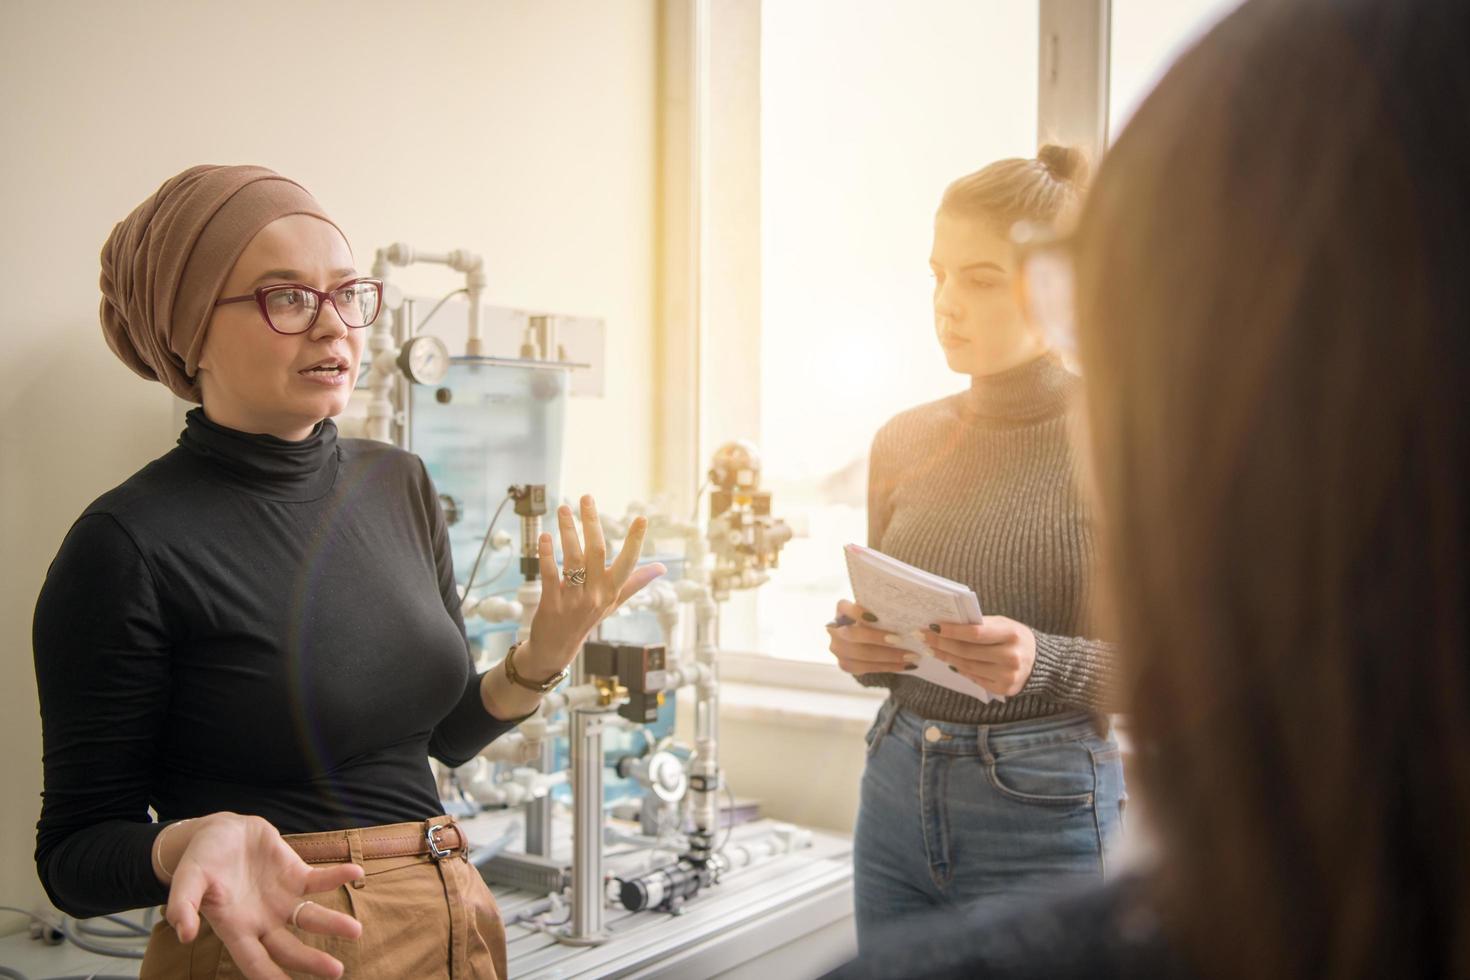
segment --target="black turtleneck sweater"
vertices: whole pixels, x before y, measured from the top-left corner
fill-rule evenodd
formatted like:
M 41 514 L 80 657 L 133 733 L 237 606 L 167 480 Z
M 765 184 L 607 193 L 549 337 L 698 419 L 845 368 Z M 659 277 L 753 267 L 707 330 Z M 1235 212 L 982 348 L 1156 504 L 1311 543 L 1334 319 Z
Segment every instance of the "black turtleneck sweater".
M 889 421 L 875 437 L 869 462 L 869 546 L 910 564 L 974 588 L 984 614 L 1005 616 L 1027 625 L 1036 637 L 1036 665 L 1019 695 L 990 704 L 904 674 L 869 674 L 858 679 L 865 685 L 890 687 L 897 702 L 924 718 L 967 724 L 995 724 L 1079 710 L 1097 712 L 1110 710 L 1113 646 L 1090 632 L 1089 616 L 1095 560 L 1092 521 L 1078 488 L 1067 410 L 1080 382 L 1055 355 L 1047 355 L 999 374 L 975 378 L 969 390 L 904 412 Z
M 40 878 L 56 907 L 82 917 L 163 902 L 167 893 L 151 872 L 152 807 L 162 822 L 225 810 L 262 816 L 287 834 L 423 819 L 441 810 L 427 758 L 460 765 L 512 726 L 484 709 L 459 609 L 445 524 L 431 480 L 417 457 L 376 441 L 338 439 L 334 423 L 325 420 L 301 443 L 216 426 L 196 408 L 176 448 L 94 502 L 71 528 L 50 568 L 36 608 L 33 639 L 44 739 L 44 796 L 35 852 Z

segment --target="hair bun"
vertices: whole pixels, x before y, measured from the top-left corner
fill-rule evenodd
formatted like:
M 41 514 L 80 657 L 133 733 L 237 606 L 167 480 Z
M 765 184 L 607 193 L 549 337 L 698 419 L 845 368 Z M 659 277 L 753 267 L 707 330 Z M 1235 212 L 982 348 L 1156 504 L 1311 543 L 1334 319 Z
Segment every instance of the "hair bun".
M 1085 179 L 1088 168 L 1084 154 L 1077 148 L 1052 144 L 1048 144 L 1041 147 L 1036 158 L 1056 180 L 1081 184 Z

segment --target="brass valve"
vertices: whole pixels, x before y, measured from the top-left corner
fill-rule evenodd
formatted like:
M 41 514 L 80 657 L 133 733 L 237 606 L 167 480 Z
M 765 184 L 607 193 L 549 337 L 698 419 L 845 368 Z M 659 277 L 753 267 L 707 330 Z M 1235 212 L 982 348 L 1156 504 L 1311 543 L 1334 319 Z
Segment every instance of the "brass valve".
M 595 676 L 590 679 L 598 691 L 598 705 L 604 707 L 611 706 L 613 703 L 627 699 L 629 693 L 628 688 L 619 683 L 616 677 Z

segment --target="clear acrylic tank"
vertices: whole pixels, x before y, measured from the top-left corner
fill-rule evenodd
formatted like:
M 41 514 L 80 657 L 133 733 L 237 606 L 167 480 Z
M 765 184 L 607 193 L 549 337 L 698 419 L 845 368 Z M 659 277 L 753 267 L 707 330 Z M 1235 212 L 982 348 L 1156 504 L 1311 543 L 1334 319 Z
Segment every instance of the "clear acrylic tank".
M 562 458 L 570 369 L 543 363 L 489 358 L 454 358 L 447 375 L 438 386 L 410 385 L 409 449 L 421 457 L 440 495 L 449 497 L 458 515 L 449 530 L 457 583 L 464 587 L 491 520 L 513 484 L 545 484 L 548 512 L 542 526 L 554 529 L 554 509 L 562 498 Z M 478 599 L 500 594 L 511 598 L 524 580 L 519 567 L 519 519 L 507 503 L 495 527 L 512 535 L 511 552 L 487 553 L 471 590 Z M 643 752 L 646 746 L 671 734 L 676 716 L 672 695 L 660 709 L 658 721 L 646 727 L 647 734 L 610 728 L 604 743 L 608 758 Z M 604 626 L 603 638 L 619 642 L 660 643 L 664 639 L 656 618 L 648 613 L 618 617 Z M 517 622 L 491 624 L 472 616 L 465 622 L 470 641 L 493 660 L 499 658 L 514 639 Z M 605 795 L 609 802 L 642 794 L 639 786 L 607 772 Z M 558 768 L 569 764 L 566 740 L 557 738 L 552 755 Z M 672 579 L 683 573 L 681 558 L 661 555 Z
M 454 358 L 445 379 L 437 386 L 411 385 L 408 448 L 421 457 L 439 493 L 448 497 L 459 514 L 449 529 L 456 581 L 464 588 L 489 523 L 513 484 L 545 484 L 550 518 L 562 494 L 562 457 L 568 390 L 568 368 L 489 358 Z M 470 591 L 478 597 L 514 592 L 523 580 L 519 567 L 519 520 L 508 503 L 501 512 L 497 527 L 515 539 L 510 552 L 487 553 Z M 515 634 L 515 622 L 490 625 L 474 616 L 466 625 L 472 639 L 497 656 L 510 641 L 486 633 Z

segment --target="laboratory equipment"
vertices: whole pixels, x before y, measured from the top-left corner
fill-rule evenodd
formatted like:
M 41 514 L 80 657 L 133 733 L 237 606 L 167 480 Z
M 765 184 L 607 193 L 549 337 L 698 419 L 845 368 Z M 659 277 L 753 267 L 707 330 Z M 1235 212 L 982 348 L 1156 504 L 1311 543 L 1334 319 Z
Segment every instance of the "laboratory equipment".
M 570 681 L 544 697 L 539 711 L 457 770 L 435 766 L 443 804 L 466 825 L 494 822 L 493 844 L 472 857 L 496 888 L 539 893 L 538 932 L 569 949 L 599 947 L 615 940 L 628 915 L 666 917 L 705 902 L 731 873 L 799 853 L 812 839 L 794 828 L 736 833 L 719 759 L 718 621 L 721 601 L 766 582 L 792 532 L 773 512 L 770 492 L 761 488 L 759 453 L 749 442 L 723 445 L 710 461 L 708 522 L 704 525 L 633 504 L 625 516 L 600 515 L 611 546 L 619 545 L 635 515 L 650 520 L 642 561 L 661 560 L 670 573 L 630 599 L 583 647 Z M 426 329 L 447 296 L 419 323 L 415 311 L 424 301 L 387 289 L 387 309 L 368 341 L 371 362 L 360 381 L 364 434 L 409 448 L 421 457 L 441 496 L 468 639 L 483 670 L 502 659 L 511 642 L 527 639 L 542 594 L 537 542 L 547 510 L 563 498 L 561 459 L 572 373 L 580 368 L 564 358 L 555 314 L 523 315 L 519 357 L 490 356 L 483 326 L 498 315 L 481 301 L 486 281 L 483 261 L 470 252 L 427 253 L 400 243 L 379 251 L 373 274 L 386 279 L 390 267 L 431 261 L 463 273 L 470 306 L 463 354 L 447 355 L 447 346 Z M 674 737 L 680 690 L 693 710 L 693 737 L 685 743 Z M 620 823 L 607 816 L 611 807 L 634 808 L 635 820 Z M 564 921 L 545 922 L 554 906 Z

